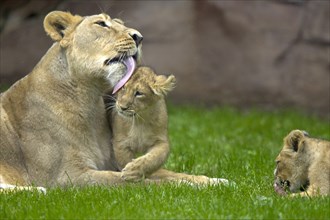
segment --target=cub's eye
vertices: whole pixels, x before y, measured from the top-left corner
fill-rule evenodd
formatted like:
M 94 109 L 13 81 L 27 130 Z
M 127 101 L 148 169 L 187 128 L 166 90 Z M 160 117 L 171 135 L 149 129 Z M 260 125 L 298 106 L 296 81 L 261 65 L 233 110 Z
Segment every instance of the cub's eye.
M 103 21 L 98 21 L 94 23 L 97 24 L 103 27 L 108 27 L 106 23 Z
M 139 91 L 136 91 L 135 93 L 135 97 L 140 97 L 144 95 L 144 94 Z

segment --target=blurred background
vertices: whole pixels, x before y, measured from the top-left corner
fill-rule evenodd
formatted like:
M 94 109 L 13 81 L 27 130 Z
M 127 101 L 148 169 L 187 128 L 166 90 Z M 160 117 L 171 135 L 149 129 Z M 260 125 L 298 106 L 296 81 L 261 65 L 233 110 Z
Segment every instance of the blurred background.
M 104 12 L 113 17 L 122 18 L 127 26 L 137 29 L 143 34 L 143 64 L 151 66 L 160 74 L 174 74 L 178 81 L 176 89 L 170 95 L 171 102 L 183 104 L 194 104 L 210 106 L 234 106 L 242 109 L 255 108 L 274 110 L 285 108 L 291 108 L 330 119 L 330 0 L 255 0 L 151 1 L 124 1 L 32 0 L 1 0 L 0 41 L 0 78 L 1 88 L 7 87 L 30 72 L 52 43 L 43 30 L 43 20 L 45 15 L 52 10 L 61 10 L 85 16 Z

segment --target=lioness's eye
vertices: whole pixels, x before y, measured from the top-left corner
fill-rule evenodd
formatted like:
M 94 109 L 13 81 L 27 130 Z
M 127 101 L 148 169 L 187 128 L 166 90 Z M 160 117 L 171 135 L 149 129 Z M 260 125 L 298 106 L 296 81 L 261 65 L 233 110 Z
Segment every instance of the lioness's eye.
M 135 94 L 136 97 L 145 95 L 139 91 L 136 91 Z
M 103 27 L 108 27 L 106 23 L 103 21 L 98 21 L 94 23 L 97 24 Z

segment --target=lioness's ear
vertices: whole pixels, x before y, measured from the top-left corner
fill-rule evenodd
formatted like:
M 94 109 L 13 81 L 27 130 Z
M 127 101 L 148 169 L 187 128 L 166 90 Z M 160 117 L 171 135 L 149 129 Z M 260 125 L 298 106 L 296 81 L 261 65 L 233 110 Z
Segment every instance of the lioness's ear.
M 168 92 L 172 91 L 174 89 L 176 81 L 176 78 L 172 75 L 171 75 L 167 77 L 163 75 L 160 75 L 156 77 L 156 80 L 154 84 L 150 86 L 152 87 L 151 88 L 156 95 L 162 96 L 166 96 Z
M 292 130 L 287 136 L 284 141 L 287 146 L 294 151 L 297 152 L 301 143 L 305 137 L 307 133 L 307 132 L 299 130 Z
M 44 28 L 48 35 L 55 41 L 61 42 L 61 46 L 65 46 L 69 37 L 70 34 L 79 23 L 82 19 L 82 17 L 77 15 L 73 16 L 71 13 L 67 12 L 58 11 L 55 11 L 51 12 L 45 17 L 44 22 Z

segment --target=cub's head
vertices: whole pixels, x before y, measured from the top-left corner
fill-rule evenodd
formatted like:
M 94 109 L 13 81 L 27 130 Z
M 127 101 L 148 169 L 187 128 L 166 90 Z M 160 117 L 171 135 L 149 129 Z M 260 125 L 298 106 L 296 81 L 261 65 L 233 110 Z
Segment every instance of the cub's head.
M 309 168 L 308 160 L 309 162 L 308 156 L 306 152 L 306 140 L 308 137 L 308 133 L 304 131 L 296 130 L 292 130 L 284 139 L 284 144 L 283 148 L 279 154 L 276 159 L 276 168 L 274 172 L 275 178 L 274 188 L 277 193 L 282 195 L 286 194 L 286 190 L 293 192 L 297 192 L 300 190 L 305 190 L 308 185 L 308 166 Z
M 150 113 L 149 109 L 156 110 L 154 105 L 160 102 L 158 101 L 163 101 L 168 92 L 174 88 L 176 79 L 173 75 L 168 76 L 160 75 L 156 75 L 152 69 L 148 67 L 138 67 L 135 72 L 131 78 L 125 85 L 117 94 L 116 101 L 116 111 L 121 115 L 127 117 L 133 117 L 137 114 L 138 116 L 147 112 Z
M 67 67 L 71 74 L 75 74 L 79 77 L 86 79 L 93 77 L 99 79 L 108 79 L 104 81 L 110 82 L 112 88 L 124 76 L 132 65 L 139 61 L 140 57 L 141 42 L 143 38 L 141 34 L 136 30 L 126 27 L 122 21 L 118 19 L 112 19 L 108 14 L 102 14 L 83 17 L 65 12 L 55 11 L 48 14 L 44 21 L 44 27 L 48 35 L 56 42 L 60 45 L 61 49 L 65 54 L 65 60 L 62 60 L 63 66 Z

